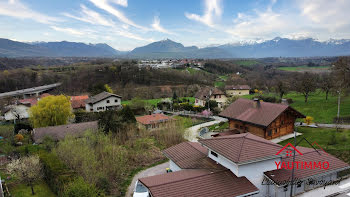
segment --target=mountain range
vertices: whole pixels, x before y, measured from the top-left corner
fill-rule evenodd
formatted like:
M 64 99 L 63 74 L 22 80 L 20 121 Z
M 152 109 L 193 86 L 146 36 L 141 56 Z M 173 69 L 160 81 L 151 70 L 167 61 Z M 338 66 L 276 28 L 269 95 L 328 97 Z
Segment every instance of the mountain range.
M 125 52 L 119 51 L 106 44 L 87 44 L 83 43 L 62 41 L 63 42 L 39 42 L 27 43 L 14 41 L 7 39 L 0 39 L 0 57 L 89 57 L 109 57 L 132 58 L 145 58 L 149 59 L 162 58 L 252 58 L 275 57 L 303 57 L 326 56 L 337 56 L 350 55 L 350 40 L 346 39 L 337 40 L 331 39 L 327 41 L 321 42 L 311 38 L 294 40 L 292 39 L 276 37 L 276 38 L 262 42 L 235 43 L 231 44 L 217 45 L 201 48 L 194 46 L 185 47 L 184 45 L 168 39 L 154 42 L 144 46 L 135 48 L 131 51 Z

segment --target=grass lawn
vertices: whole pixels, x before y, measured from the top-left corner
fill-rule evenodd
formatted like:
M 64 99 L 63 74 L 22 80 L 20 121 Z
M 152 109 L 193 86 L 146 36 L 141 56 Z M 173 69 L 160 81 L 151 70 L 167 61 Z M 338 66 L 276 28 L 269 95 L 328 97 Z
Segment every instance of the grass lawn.
M 217 130 L 221 131 L 225 129 L 228 129 L 229 127 L 229 122 L 221 122 L 216 124 L 215 124 L 208 127 L 209 130 L 212 131 Z
M 165 98 L 156 98 L 158 99 L 153 99 L 143 100 L 146 102 L 152 105 L 156 106 L 157 104 L 158 103 L 163 99 Z M 187 98 L 185 99 L 189 99 L 191 103 L 194 103 L 195 102 L 195 98 L 193 97 L 182 97 L 179 99 Z M 130 104 L 131 100 L 125 100 L 127 101 L 122 101 L 122 105 L 123 104 L 127 105 Z
M 176 116 L 172 117 L 175 118 L 175 119 L 182 122 L 181 125 L 182 125 L 186 128 L 188 128 L 198 124 L 206 122 L 205 120 L 204 120 L 193 118 L 182 116 Z
M 216 81 L 215 83 L 214 81 L 214 86 L 217 87 L 221 87 L 225 86 L 225 83 L 222 81 Z
M 330 95 L 329 93 L 328 100 L 325 100 L 325 93 L 319 91 L 310 95 L 307 103 L 304 102 L 304 95 L 293 92 L 291 92 L 283 97 L 285 98 L 290 98 L 294 101 L 290 105 L 295 109 L 307 116 L 311 116 L 314 118 L 314 122 L 321 123 L 332 123 L 333 119 L 337 114 L 337 104 L 338 100 L 337 96 Z M 341 98 L 341 105 L 340 116 L 350 116 L 350 96 Z M 254 95 L 245 95 L 244 98 L 252 98 L 257 97 Z M 269 94 L 263 96 L 272 96 L 279 97 L 276 95 L 271 93 Z
M 47 184 L 43 181 L 39 181 L 36 185 L 35 183 L 34 189 L 35 195 L 32 195 L 31 192 L 31 188 L 25 184 L 20 184 L 9 186 L 9 190 L 12 196 L 15 197 L 54 197 L 56 196 L 50 189 Z
M 297 131 L 304 134 L 301 136 L 297 136 L 297 143 L 304 137 L 311 143 L 315 141 L 327 152 L 343 160 L 348 163 L 350 163 L 350 130 L 340 130 L 340 132 L 336 132 L 336 129 L 326 128 L 315 128 L 301 127 L 297 127 Z M 278 144 L 284 145 L 290 142 L 290 143 L 294 144 L 294 139 L 292 138 L 281 142 Z M 304 140 L 298 145 L 305 147 L 312 147 Z M 332 135 L 335 135 L 335 143 L 331 143 Z
M 277 68 L 280 70 L 287 71 L 304 71 L 319 70 L 329 70 L 330 66 L 324 66 L 310 67 L 306 66 L 308 65 L 303 65 L 303 66 L 287 67 L 281 67 Z
M 230 77 L 226 75 L 222 75 L 218 77 L 220 78 L 219 79 L 223 80 L 224 81 L 228 81 L 226 80 Z
M 255 60 L 240 60 L 236 61 L 233 61 L 237 64 L 243 66 L 252 66 L 258 64 L 259 62 Z

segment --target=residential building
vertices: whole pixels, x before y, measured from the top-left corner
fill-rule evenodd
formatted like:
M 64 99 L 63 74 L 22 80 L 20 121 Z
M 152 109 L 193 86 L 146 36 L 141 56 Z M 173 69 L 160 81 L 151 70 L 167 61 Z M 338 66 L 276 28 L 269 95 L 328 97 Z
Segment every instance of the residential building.
M 239 98 L 218 115 L 229 119 L 229 129 L 232 130 L 237 129 L 241 133 L 249 132 L 260 137 L 267 139 L 271 139 L 275 138 L 292 133 L 293 133 L 295 120 L 298 118 L 305 118 L 305 116 L 296 110 L 289 106 L 284 104 L 280 104 L 274 103 L 264 102 L 257 99 L 251 100 Z
M 122 97 L 118 95 L 106 92 L 102 92 L 102 93 L 96 95 L 85 100 L 85 108 L 87 112 L 97 112 L 109 110 L 114 110 L 122 107 L 121 103 L 121 99 Z
M 85 109 L 85 105 L 86 105 L 85 101 L 89 98 L 88 95 L 83 95 L 79 96 L 70 96 L 71 105 L 73 110 Z
M 156 129 L 163 128 L 168 125 L 169 121 L 170 122 L 175 120 L 170 117 L 161 113 L 156 113 L 158 114 L 154 114 L 142 116 L 136 117 L 136 120 L 138 124 L 139 128 L 150 129 Z
M 227 98 L 224 92 L 217 88 L 208 87 L 204 87 L 195 94 L 195 105 L 204 107 L 208 101 L 209 100 L 213 100 L 217 102 L 218 103 L 218 107 L 221 108 L 223 107 L 227 99 Z
M 88 130 L 92 131 L 94 132 L 98 130 L 98 122 L 96 121 L 91 121 L 93 122 L 88 122 L 69 124 L 65 125 L 53 126 L 38 128 L 33 129 L 33 139 L 37 144 L 42 142 L 43 140 L 46 136 L 51 138 L 56 141 L 58 141 L 64 139 L 66 135 L 71 135 L 76 137 L 81 136 Z
M 170 168 L 173 172 L 165 174 L 142 178 L 138 180 L 137 184 L 152 197 L 158 197 L 165 196 L 169 197 L 182 196 L 259 196 L 280 197 L 289 196 L 291 186 L 287 184 L 291 177 L 292 169 L 278 168 L 277 164 L 289 161 L 294 158 L 284 153 L 280 153 L 282 149 L 291 152 L 293 147 L 284 147 L 262 138 L 249 133 L 230 135 L 208 139 L 202 139 L 197 142 L 185 142 L 171 147 L 163 151 L 164 155 L 170 160 Z M 330 163 L 327 169 L 294 168 L 294 178 L 302 182 L 293 186 L 293 195 L 295 195 L 323 185 L 310 185 L 310 180 L 322 181 L 337 180 L 340 178 L 340 173 L 350 168 L 348 164 L 320 150 L 301 147 L 297 147 L 301 154 L 297 155 L 295 161 L 303 162 L 324 161 Z M 267 184 L 267 180 L 272 180 Z
M 4 119 L 7 121 L 22 119 L 26 119 L 29 118 L 29 112 L 28 112 L 30 107 L 29 105 L 19 104 L 17 105 L 11 105 L 6 107 L 3 113 L 4 113 Z
M 229 86 L 225 86 L 225 91 L 227 96 L 234 96 L 249 95 L 250 90 L 250 86 L 248 85 L 227 85 Z

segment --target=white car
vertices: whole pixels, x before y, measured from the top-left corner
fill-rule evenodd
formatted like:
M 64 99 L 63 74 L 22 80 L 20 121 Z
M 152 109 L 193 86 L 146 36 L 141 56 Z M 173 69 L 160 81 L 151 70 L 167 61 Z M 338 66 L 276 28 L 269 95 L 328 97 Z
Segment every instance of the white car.
M 150 197 L 148 189 L 140 182 L 138 180 L 135 184 L 134 193 L 133 192 L 133 197 Z

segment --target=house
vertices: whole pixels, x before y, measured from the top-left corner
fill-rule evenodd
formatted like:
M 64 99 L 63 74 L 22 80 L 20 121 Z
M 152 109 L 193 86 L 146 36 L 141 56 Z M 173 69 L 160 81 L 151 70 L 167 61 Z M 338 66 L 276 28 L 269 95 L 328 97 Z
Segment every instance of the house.
M 249 95 L 250 87 L 249 85 L 229 85 L 225 86 L 225 91 L 227 96 L 234 96 Z
M 26 105 L 30 105 L 28 106 L 30 107 L 37 104 L 38 101 L 43 98 L 48 96 L 52 96 L 50 94 L 46 93 L 43 94 L 38 97 L 35 97 L 29 98 L 18 100 L 18 103 Z
M 295 120 L 298 118 L 305 118 L 305 116 L 288 105 L 265 102 L 261 101 L 257 99 L 251 100 L 239 98 L 218 115 L 227 118 L 229 121 L 229 129 L 232 130 L 237 129 L 242 133 L 249 132 L 260 137 L 267 139 L 271 139 L 275 138 L 292 133 L 293 133 Z
M 96 121 L 91 121 L 93 122 L 88 122 L 69 124 L 65 125 L 53 126 L 38 128 L 33 129 L 33 139 L 37 144 L 41 143 L 46 136 L 52 138 L 53 140 L 58 141 L 63 139 L 68 135 L 77 136 L 81 136 L 88 130 L 93 131 L 97 131 L 98 129 L 98 122 Z
M 284 147 L 262 138 L 249 133 L 230 135 L 208 139 L 200 139 L 199 142 L 184 142 L 164 150 L 163 153 L 170 161 L 169 167 L 172 172 L 165 174 L 142 178 L 140 178 L 136 184 L 151 196 L 155 197 L 168 196 L 166 197 L 185 196 L 263 196 L 280 197 L 289 196 L 290 186 L 282 184 L 290 180 L 291 169 L 280 168 L 276 165 L 285 162 L 290 161 L 294 157 L 288 157 L 285 153 L 277 154 Z M 327 169 L 318 170 L 308 168 L 304 169 L 299 168 L 295 170 L 295 177 L 302 181 L 301 186 L 293 184 L 293 196 L 318 186 L 310 186 L 309 180 L 338 180 L 341 172 L 350 168 L 348 164 L 326 153 L 319 150 L 301 147 L 297 147 L 303 154 L 296 156 L 296 161 L 304 162 L 317 161 L 326 161 L 330 164 Z M 268 180 L 273 180 L 268 184 L 263 184 Z M 291 147 L 286 147 L 286 150 L 291 151 Z
M 29 105 L 19 104 L 15 105 L 11 105 L 6 107 L 3 113 L 4 113 L 4 119 L 7 121 L 22 119 L 26 119 L 29 118 L 29 112 L 28 112 L 30 107 Z
M 97 112 L 109 110 L 114 110 L 122 107 L 121 103 L 121 99 L 122 97 L 118 95 L 106 92 L 102 92 L 102 93 L 96 95 L 85 100 L 85 108 L 87 112 Z
M 195 105 L 204 107 L 209 99 L 212 100 L 216 101 L 218 103 L 218 107 L 221 108 L 222 108 L 225 103 L 227 99 L 227 98 L 224 92 L 217 88 L 204 87 L 195 94 Z
M 172 121 L 174 120 L 170 117 L 161 113 L 156 113 L 158 114 L 154 114 L 142 116 L 136 117 L 136 120 L 139 126 L 139 128 L 150 129 L 156 129 L 165 127 L 170 121 Z
M 80 96 L 70 96 L 70 100 L 71 104 L 73 110 L 85 109 L 85 105 L 86 105 L 85 101 L 89 98 L 88 95 L 82 95 Z

